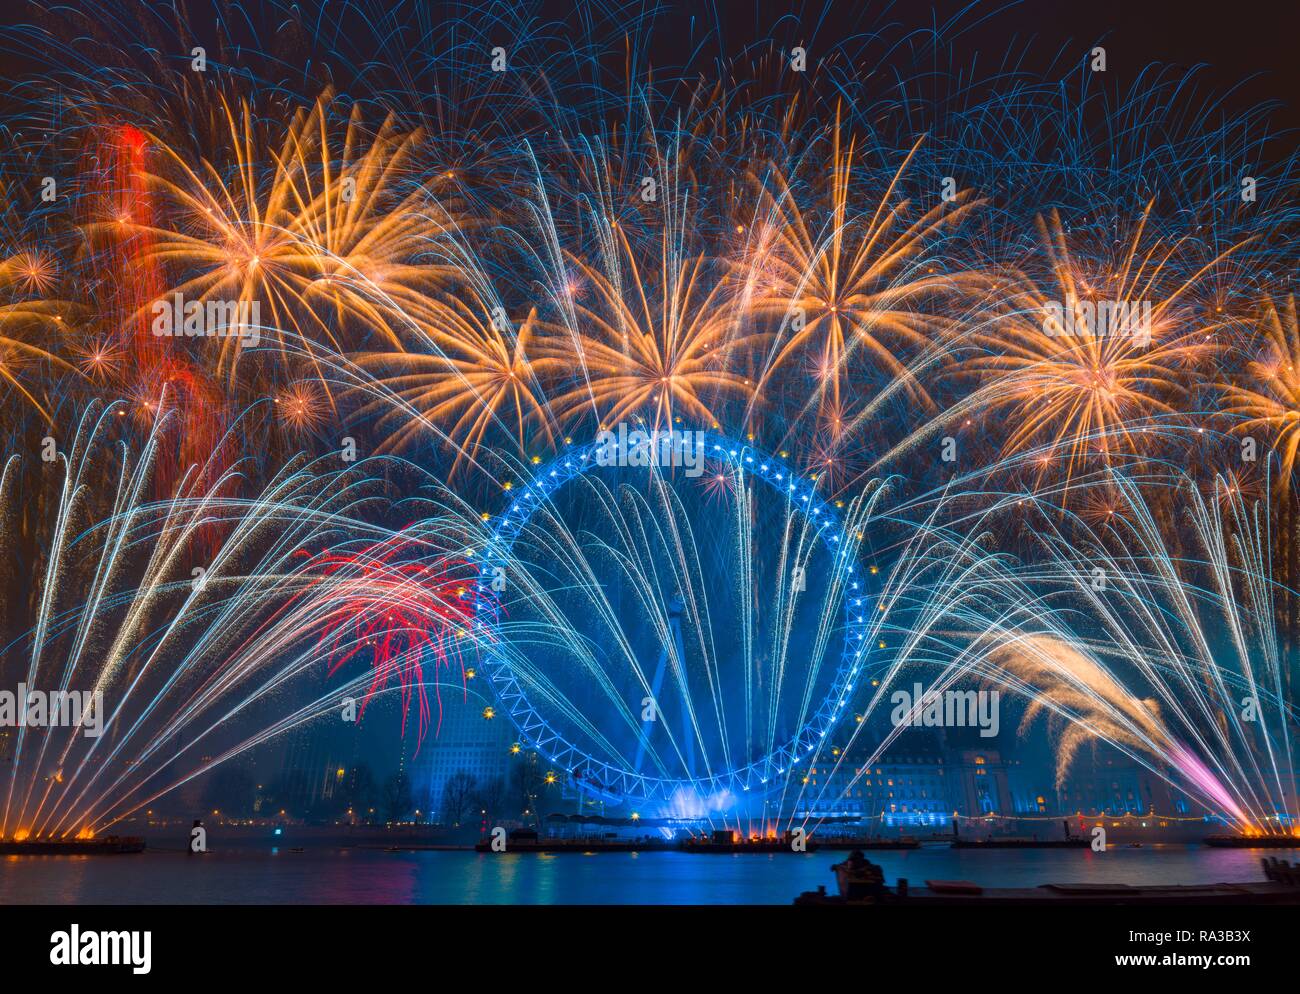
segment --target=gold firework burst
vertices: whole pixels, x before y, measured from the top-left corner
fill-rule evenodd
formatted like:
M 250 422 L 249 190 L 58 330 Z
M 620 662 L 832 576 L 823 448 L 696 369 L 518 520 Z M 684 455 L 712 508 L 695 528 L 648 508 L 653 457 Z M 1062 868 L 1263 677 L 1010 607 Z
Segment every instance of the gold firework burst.
M 38 253 L 21 252 L 0 261 L 0 382 L 6 383 L 47 420 L 51 417 L 45 406 L 28 385 L 28 379 L 47 380 L 45 374 L 52 366 L 58 370 L 75 371 L 73 367 L 53 351 L 38 342 L 50 344 L 60 341 L 68 335 L 66 315 L 69 308 L 65 302 L 45 297 L 33 297 L 33 293 L 42 293 L 53 286 L 54 274 L 52 263 L 46 263 Z
M 148 178 L 183 223 L 145 230 L 150 239 L 142 257 L 173 275 L 168 292 L 201 301 L 236 301 L 245 306 L 257 304 L 265 336 L 277 339 L 285 362 L 304 354 L 310 362 L 345 350 L 345 344 L 372 334 L 388 345 L 397 346 L 403 308 L 422 297 L 423 287 L 438 277 L 440 268 L 417 261 L 432 236 L 451 220 L 405 179 L 419 132 L 402 133 L 390 117 L 373 133 L 366 132 L 359 108 L 352 107 L 338 137 L 334 97 L 328 90 L 309 108 L 296 111 L 278 143 L 266 134 L 271 125 L 256 119 L 247 100 L 236 105 L 222 98 L 218 122 L 232 153 L 232 161 L 220 164 L 203 158 L 195 167 L 182 152 L 157 141 L 162 163 Z M 217 372 L 234 378 L 243 346 L 240 337 L 222 338 Z
M 754 383 L 741 371 L 743 351 L 759 339 L 750 333 L 734 334 L 723 287 L 706 255 L 685 255 L 667 229 L 660 237 L 653 270 L 642 265 L 624 229 L 613 224 L 609 231 L 619 250 L 620 268 L 613 274 L 573 254 L 569 263 L 589 293 L 571 303 L 583 332 L 580 336 L 568 328 L 551 326 L 537 348 L 539 374 L 546 376 L 579 371 L 578 385 L 557 391 L 551 402 L 562 418 L 590 410 L 602 424 L 638 419 L 656 427 L 670 427 L 681 416 L 699 424 L 717 424 L 714 407 L 720 400 L 744 400 L 754 394 Z
M 402 348 L 358 354 L 356 364 L 375 380 L 364 388 L 371 398 L 363 407 L 362 414 L 376 414 L 378 426 L 387 432 L 384 448 L 399 449 L 433 430 L 453 443 L 459 450 L 455 468 L 473 455 L 495 425 L 524 449 L 526 427 L 535 427 L 547 443 L 552 439 L 552 423 L 528 353 L 537 330 L 537 311 L 531 311 L 517 331 L 497 306 L 480 298 L 471 287 L 426 301 L 413 313 L 418 331 L 408 335 Z
M 984 382 L 957 410 L 995 412 L 1008 427 L 1003 449 L 1006 456 L 1046 444 L 1061 452 L 1067 479 L 1091 460 L 1107 462 L 1115 451 L 1141 451 L 1140 437 L 1152 417 L 1176 415 L 1176 402 L 1196 379 L 1198 364 L 1219 351 L 1214 334 L 1226 323 L 1222 317 L 1210 316 L 1191 299 L 1197 280 L 1232 249 L 1188 276 L 1176 275 L 1172 262 L 1184 239 L 1147 241 L 1144 237 L 1151 204 L 1113 256 L 1075 253 L 1057 214 L 1037 221 L 1051 277 L 1039 283 L 1023 273 L 990 282 L 992 303 L 987 318 L 973 337 L 983 351 L 965 362 L 961 372 L 976 375 Z M 1100 303 L 1125 305 L 1108 313 L 1123 315 L 1122 326 L 1102 328 L 1097 317 Z
M 1290 295 L 1279 308 L 1272 300 L 1265 303 L 1260 328 L 1262 340 L 1261 354 L 1247 365 L 1247 375 L 1237 382 L 1220 384 L 1225 404 L 1224 413 L 1244 418 L 1233 430 L 1246 436 L 1261 430 L 1271 436 L 1271 444 L 1280 459 L 1279 487 L 1288 491 L 1300 443 L 1300 338 L 1295 297 Z
M 956 290 L 971 280 L 967 273 L 942 273 L 922 262 L 935 237 L 981 203 L 963 192 L 951 203 L 940 203 L 914 217 L 911 201 L 898 195 L 898 187 L 921 142 L 916 143 L 870 208 L 857 214 L 853 141 L 844 148 L 838 119 L 831 135 L 832 146 L 826 175 L 826 201 L 822 209 L 802 208 L 786 176 L 773 168 L 771 180 L 758 182 L 761 225 L 750 254 L 736 268 L 750 313 L 782 322 L 782 340 L 766 370 L 771 376 L 793 356 L 812 348 L 817 371 L 816 401 L 822 409 L 839 410 L 848 372 L 847 360 L 860 349 L 870 363 L 909 382 L 910 389 L 923 401 L 929 398 L 910 374 L 899 348 L 921 349 L 950 323 L 936 311 L 925 309 L 927 299 Z

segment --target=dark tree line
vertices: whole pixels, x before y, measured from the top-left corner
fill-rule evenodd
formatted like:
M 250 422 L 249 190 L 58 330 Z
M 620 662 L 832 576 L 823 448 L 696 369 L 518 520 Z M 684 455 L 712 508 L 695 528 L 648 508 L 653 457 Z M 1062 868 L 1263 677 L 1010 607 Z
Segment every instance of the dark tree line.
M 509 777 L 476 778 L 473 774 L 463 770 L 454 774 L 445 782 L 439 801 L 438 819 L 445 825 L 459 825 L 485 817 L 490 821 L 504 819 L 534 822 L 539 821 L 539 806 L 545 806 L 549 793 L 558 797 L 558 790 L 552 791 L 536 754 L 528 754 L 512 765 Z

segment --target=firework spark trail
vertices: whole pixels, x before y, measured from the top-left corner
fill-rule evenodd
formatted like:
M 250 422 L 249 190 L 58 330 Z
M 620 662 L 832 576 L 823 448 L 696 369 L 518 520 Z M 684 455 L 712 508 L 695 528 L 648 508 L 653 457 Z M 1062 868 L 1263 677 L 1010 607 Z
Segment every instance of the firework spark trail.
M 1225 808 L 1245 827 L 1263 824 L 1269 787 L 1260 795 L 1251 782 L 1260 774 L 1235 763 L 1234 745 L 1250 740 L 1242 726 L 1234 726 L 1235 741 L 1208 719 L 1234 686 L 1259 694 L 1247 640 L 1267 632 L 1269 584 L 1258 571 L 1266 553 L 1256 522 L 1240 503 L 1194 500 L 1191 512 L 1219 588 L 1208 591 L 1189 585 L 1176 558 L 1164 546 L 1158 523 L 1141 504 L 1141 491 L 1120 478 L 1110 480 L 1130 502 L 1137 552 L 1100 558 L 1125 594 L 1123 605 L 1111 606 L 1098 596 L 1059 535 L 1046 530 L 1054 558 L 1052 568 L 1018 572 L 981 548 L 977 529 L 958 541 L 948 532 L 920 529 L 880 597 L 871 633 L 897 632 L 905 639 L 867 710 L 876 707 L 892 680 L 918 665 L 941 663 L 944 672 L 935 686 L 943 689 L 964 673 L 973 673 L 1017 689 L 1033 701 L 1031 710 L 1047 710 L 1070 719 L 1078 728 L 1121 746 L 1132 755 L 1148 755 L 1174 767 L 1189 788 Z M 340 600 L 356 615 L 355 584 L 326 584 L 325 594 L 259 628 L 228 657 L 212 687 L 201 687 L 140 752 L 140 760 L 151 759 L 177 730 L 194 722 L 221 694 L 265 668 L 265 662 L 338 616 Z M 608 513 L 618 516 L 626 546 L 643 549 L 651 532 L 673 552 L 674 578 L 688 589 L 704 586 L 697 546 L 654 525 L 660 514 L 637 493 L 631 519 L 612 493 L 603 498 Z M 250 612 L 269 584 L 291 591 L 306 578 L 303 573 L 280 566 L 230 580 L 242 588 L 189 651 L 200 658 L 214 632 L 248 629 L 241 616 Z M 1207 593 L 1215 593 L 1245 668 L 1241 677 L 1229 676 L 1215 653 L 1194 602 Z M 1051 605 L 1052 593 L 1035 592 L 1034 586 L 1048 581 L 1079 591 L 1099 614 L 1107 639 L 1082 635 L 1072 627 L 1075 612 Z M 283 682 L 334 655 L 311 649 L 273 670 L 268 681 L 201 731 L 202 738 Z M 213 506 L 214 496 L 200 495 L 165 509 L 150 530 L 157 536 L 185 535 Z M 288 503 L 273 491 L 263 513 L 290 515 L 334 530 L 359 526 L 296 496 Z M 1153 685 L 1176 724 L 1140 702 L 1119 672 L 1120 664 L 1129 665 Z M 665 592 L 636 554 L 624 560 L 639 580 L 644 605 L 663 604 Z M 1289 735 L 1283 723 L 1281 741 L 1268 743 L 1274 766 L 1268 777 L 1280 790 L 1290 753 Z M 186 667 L 180 667 L 111 752 L 110 759 L 129 746 L 136 731 Z M 145 513 L 133 506 L 114 515 L 117 525 L 110 547 L 120 546 Z M 1269 651 L 1263 665 L 1275 696 L 1260 695 L 1265 706 L 1283 701 L 1276 650 Z M 560 543 L 574 549 L 574 569 L 586 571 L 588 588 L 601 589 L 576 537 L 567 534 Z M 278 563 L 300 544 L 291 537 L 279 541 L 269 562 Z M 101 600 L 79 616 L 77 641 L 84 640 L 86 619 L 111 606 Z M 1252 595 L 1241 608 L 1231 582 L 1244 574 Z M 623 616 L 606 600 L 601 611 L 611 630 L 618 631 Z M 241 506 L 241 528 L 255 529 L 267 519 Z M 548 624 L 548 634 L 572 646 L 568 625 Z M 91 810 L 121 787 L 128 774 L 122 774 L 99 795 Z M 81 803 L 106 767 L 104 763 L 71 801 Z M 1066 765 L 1082 737 L 1066 737 L 1060 760 Z M 1247 570 L 1228 564 L 1229 548 L 1244 550 Z M 39 625 L 42 645 L 60 633 L 50 630 L 47 609 Z M 156 562 L 170 562 L 172 546 L 153 547 Z M 66 780 L 65 795 L 84 773 L 85 759 Z M 1220 515 L 1230 507 L 1237 531 L 1229 534 Z M 1172 736 L 1177 727 L 1207 763 Z M 545 590 L 529 590 L 528 603 L 545 603 Z M 1187 629 L 1176 639 L 1169 616 L 1181 619 Z M 118 643 L 130 641 L 135 622 L 118 631 Z M 660 642 L 670 645 L 664 618 L 657 619 Z M 1194 703 L 1195 713 L 1178 708 L 1180 695 Z M 1198 689 L 1201 678 L 1212 680 L 1212 695 Z M 161 595 L 170 584 L 159 581 L 149 597 Z M 161 653 L 168 636 L 163 633 L 151 652 Z M 1155 564 L 1144 571 L 1132 566 L 1138 559 Z M 359 639 L 348 639 L 343 654 L 353 651 Z M 127 703 L 124 699 L 110 719 L 114 724 Z M 697 632 L 700 646 L 708 645 L 708 632 Z M 531 664 L 522 656 L 512 661 L 523 668 Z M 1160 593 L 1175 610 L 1161 609 Z M 953 638 L 953 627 L 967 631 L 966 636 Z M 893 738 L 892 734 L 875 752 L 874 760 Z M 701 620 L 708 612 L 697 609 L 690 616 Z M 66 815 L 53 828 L 67 830 Z M 596 549 L 616 549 L 604 539 Z M 589 732 L 601 734 L 595 723 L 587 722 Z M 626 724 L 640 731 L 629 712 Z M 132 680 L 143 680 L 147 663 Z M 393 604 L 380 599 L 380 612 Z M 465 536 L 455 530 L 457 547 Z M 322 577 L 306 574 L 318 586 Z M 1102 653 L 1098 645 L 1118 646 Z M 564 706 L 562 694 L 551 699 Z M 124 602 L 138 603 L 136 593 Z
M 910 540 L 926 547 L 903 554 L 880 596 L 880 612 L 891 620 L 876 630 L 899 639 L 869 699 L 858 703 L 860 723 L 829 767 L 836 771 L 847 761 L 859 767 L 848 786 L 850 790 L 908 726 L 904 722 L 849 756 L 892 688 L 925 673 L 934 694 L 970 679 L 1002 687 L 1024 702 L 1023 730 L 1041 713 L 1059 718 L 1057 778 L 1064 779 L 1081 745 L 1102 740 L 1246 832 L 1275 831 L 1297 818 L 1291 725 L 1297 717 L 1284 686 L 1284 666 L 1272 613 L 1277 588 L 1269 567 L 1270 534 L 1265 505 L 1249 505 L 1239 490 L 1216 478 L 1207 499 L 1186 476 L 1168 470 L 1140 481 L 1111 471 L 1038 494 L 985 494 L 972 518 L 960 506 L 970 501 L 974 479 L 959 481 L 935 495 L 894 508 L 894 513 L 924 511 Z M 1000 514 L 1035 515 L 1046 558 L 1039 561 L 988 551 L 989 536 Z M 1097 529 L 1054 503 L 1076 487 L 1100 486 L 1119 492 L 1121 511 Z M 1164 522 L 1149 509 L 1147 498 L 1165 488 L 1184 495 L 1193 550 L 1176 548 Z M 808 808 L 804 785 L 789 810 Z M 830 778 L 812 793 L 821 801 Z M 1107 578 L 1099 589 L 1095 569 Z
M 61 734 L 51 728 L 29 749 L 27 727 L 19 728 L 0 831 L 51 837 L 98 829 L 138 807 L 137 798 L 199 745 L 233 732 L 242 716 L 254 714 L 306 679 L 325 680 L 358 656 L 373 657 L 366 672 L 344 683 L 364 703 L 396 682 L 405 711 L 418 694 L 421 737 L 430 714 L 423 687 L 440 685 L 424 676 L 429 669 L 458 665 L 457 632 L 466 629 L 464 593 L 472 577 L 449 543 L 463 547 L 464 530 L 435 517 L 414 530 L 395 532 L 353 516 L 376 499 L 374 479 L 364 470 L 314 473 L 310 464 L 287 468 L 253 499 L 227 495 L 233 472 L 202 488 L 195 470 L 171 500 L 143 501 L 164 417 L 136 460 L 123 448 L 111 515 L 76 535 L 71 522 L 87 499 L 89 480 L 113 449 L 106 437 L 114 409 L 88 412 L 74 447 L 65 459 L 64 489 L 51 532 L 50 577 L 44 586 L 35 623 L 22 641 L 30 643 L 26 685 L 102 692 L 101 734 L 84 743 L 80 725 Z M 197 580 L 185 574 L 198 534 L 215 521 L 228 522 L 230 531 Z M 317 700 L 319 707 L 348 695 L 336 688 Z M 75 573 L 89 577 L 84 589 L 65 590 Z M 304 554 L 311 546 L 324 546 L 322 555 Z M 267 738 L 263 733 L 247 739 L 248 747 Z M 10 496 L 8 472 L 0 492 Z
M 235 159 L 232 182 L 225 181 L 225 170 L 205 161 L 197 170 L 179 153 L 155 138 L 176 179 L 154 173 L 149 179 L 174 205 L 175 213 L 200 226 L 196 232 L 153 227 L 149 259 L 197 273 L 169 290 L 195 300 L 234 299 L 243 304 L 268 304 L 267 329 L 292 328 L 300 337 L 336 352 L 343 348 L 336 331 L 348 318 L 395 344 L 389 316 L 374 304 L 374 294 L 352 291 L 359 274 L 367 286 L 379 285 L 388 299 L 418 304 L 420 282 L 438 277 L 438 270 L 415 264 L 424 236 L 415 207 L 431 208 L 419 191 L 402 193 L 400 179 L 416 135 L 398 136 L 390 119 L 371 136 L 361 137 L 358 111 L 354 108 L 340 142 L 330 142 L 331 93 L 324 94 L 309 111 L 296 114 L 277 150 L 258 152 L 259 130 L 249 106 L 221 105 Z M 242 340 L 234 336 L 223 339 L 217 372 L 235 376 Z
M 1197 305 L 1218 297 L 1224 284 L 1254 286 L 1272 261 L 1267 243 L 1296 213 L 1284 194 L 1253 211 L 1210 212 L 1222 163 L 1252 160 L 1260 142 L 1206 106 L 1199 131 L 1188 126 L 1182 82 L 1154 73 L 1120 95 L 1095 91 L 1069 70 L 1063 82 L 1080 108 L 1136 123 L 1118 133 L 1086 129 L 1053 87 L 1008 73 L 957 85 L 939 129 L 916 127 L 911 79 L 883 95 L 845 69 L 871 37 L 834 45 L 819 69 L 832 84 L 826 92 L 786 90 L 770 54 L 750 65 L 759 88 L 712 84 L 682 89 L 679 107 L 627 65 L 626 92 L 616 100 L 599 86 L 488 72 L 460 44 L 444 57 L 456 71 L 421 86 L 404 62 L 391 79 L 382 57 L 355 64 L 356 44 L 319 54 L 320 64 L 384 87 L 345 102 L 330 83 L 286 89 L 276 55 L 250 49 L 245 76 L 205 91 L 156 49 L 107 59 L 112 35 L 90 22 L 78 44 L 24 28 L 9 43 L 52 53 L 49 74 L 24 84 L 34 97 L 56 79 L 72 109 L 58 135 L 63 141 L 117 120 L 150 136 L 153 183 L 146 260 L 171 274 L 171 285 L 211 295 L 218 287 L 269 303 L 268 337 L 296 336 L 292 355 L 277 344 L 282 374 L 322 376 L 345 349 L 365 348 L 359 420 L 382 420 L 403 447 L 427 430 L 470 462 L 484 445 L 537 430 L 544 446 L 584 419 L 690 411 L 697 420 L 745 426 L 761 414 L 780 438 L 802 441 L 799 426 L 815 408 L 835 438 L 861 434 L 894 399 L 935 393 L 952 364 L 986 383 L 974 405 L 939 396 L 953 418 L 1015 401 L 1014 290 L 993 286 L 985 315 L 962 316 L 958 299 L 1016 263 L 1035 214 L 1081 228 L 1080 209 L 1108 199 L 1106 189 L 1177 188 L 1191 205 L 1177 217 L 1150 218 L 1165 245 L 1206 248 L 1214 269 L 1144 252 L 1142 264 L 1177 296 L 1180 279 Z M 935 195 L 922 180 L 951 158 L 963 164 L 979 192 L 927 210 Z M 1109 225 L 1094 224 L 1094 242 L 1052 253 L 1059 264 L 1094 270 L 1111 261 Z M 1133 404 L 1162 404 L 1169 355 L 1135 373 Z M 555 68 L 545 25 L 519 22 L 518 49 Z M 376 26 L 346 6 L 320 17 L 358 45 Z M 792 350 L 822 356 L 822 382 L 803 390 Z M 890 459 L 914 450 L 933 425 L 911 422 L 893 440 Z M 660 195 L 650 206 L 622 202 L 629 182 L 656 178 Z M 210 360 L 215 375 L 233 373 L 237 344 L 227 340 Z M 162 34 L 179 30 L 142 12 L 122 11 L 112 21 L 124 35 L 137 14 Z M 887 371 L 883 385 L 850 361 L 865 350 Z M 448 119 L 445 87 L 475 96 Z M 1131 196 L 1115 210 L 1148 220 L 1154 200 L 1130 206 Z M 408 40 L 431 45 L 441 29 L 421 23 Z M 500 306 L 523 331 L 501 331 L 489 317 Z M 527 184 L 472 182 L 513 172 L 528 176 Z M 791 335 L 791 308 L 806 310 L 811 320 Z M 841 395 L 852 376 L 855 398 L 869 398 L 858 411 Z M 384 48 L 404 20 L 397 16 L 376 41 Z M 738 195 L 738 165 L 758 197 Z M 599 39 L 583 36 L 572 51 L 597 51 Z M 724 120 L 730 106 L 746 124 L 732 131 Z M 468 156 L 482 172 L 447 167 Z M 1243 261 L 1230 275 L 1221 263 L 1230 255 Z M 984 195 L 1014 188 L 1015 201 Z M 627 119 L 610 131 L 614 105 Z M 262 387 L 260 374 L 234 391 Z M 256 368 L 271 373 L 269 351 Z
M 1289 489 L 1300 445 L 1300 325 L 1298 321 L 1295 297 L 1291 296 L 1279 305 L 1271 301 L 1266 302 L 1261 323 L 1264 329 L 1264 343 L 1260 355 L 1249 363 L 1244 374 L 1238 381 L 1218 384 L 1226 400 L 1225 413 L 1243 417 L 1234 429 L 1244 435 L 1261 428 L 1274 435 L 1273 447 L 1279 454 L 1281 466 L 1276 478 L 1278 487 Z
M 827 683 L 826 660 L 789 665 L 792 630 L 808 630 L 797 642 L 799 653 L 823 656 L 837 648 L 856 542 L 842 543 L 824 569 L 832 579 L 823 586 L 798 582 L 798 570 L 781 565 L 759 585 L 739 586 L 732 571 L 720 585 L 716 573 L 725 562 L 754 563 L 751 516 L 727 508 L 722 519 L 734 527 L 701 535 L 684 500 L 688 492 L 670 486 L 665 471 L 650 474 L 647 494 L 631 479 L 612 490 L 602 479 L 580 478 L 570 499 L 590 517 L 575 525 L 548 502 L 520 530 L 505 568 L 512 581 L 492 636 L 516 680 L 603 750 L 602 759 L 635 774 L 628 747 L 646 756 L 658 777 L 710 780 L 780 746 L 781 736 L 806 723 L 821 702 L 815 691 Z M 774 493 L 772 508 L 786 535 L 780 563 L 811 564 L 817 525 L 795 512 L 788 499 Z M 633 630 L 639 618 L 648 625 L 652 650 L 662 652 L 669 679 L 662 689 L 650 676 Z M 646 692 L 657 701 L 655 730 L 677 765 L 671 767 L 634 713 L 631 703 Z M 601 705 L 578 703 L 570 676 L 563 685 L 556 678 L 573 666 L 582 676 L 577 688 L 597 691 Z M 677 646 L 667 606 L 680 596 L 685 657 Z M 845 534 L 863 536 L 872 501 L 853 510 Z M 736 503 L 751 508 L 756 486 L 737 472 Z M 768 701 L 757 713 L 736 707 L 736 697 L 756 700 L 760 691 Z M 740 630 L 727 633 L 727 649 L 717 642 L 721 626 L 734 624 Z M 632 733 L 616 746 L 609 734 L 621 726 Z M 700 756 L 700 770 L 692 770 L 692 755 Z
M 888 684 L 919 668 L 999 682 L 1063 721 L 1062 770 L 1088 740 L 1104 738 L 1252 830 L 1295 806 L 1286 640 L 1274 624 L 1273 560 L 1294 515 L 1298 352 L 1293 269 L 1300 153 L 1278 147 L 1264 107 L 1237 113 L 1182 68 L 1146 67 L 1116 87 L 1064 51 L 1044 75 L 1015 47 L 993 75 L 957 63 L 947 42 L 975 8 L 907 43 L 859 14 L 864 31 L 817 36 L 815 65 L 792 74 L 782 35 L 714 61 L 707 44 L 668 71 L 648 62 L 657 9 L 542 18 L 532 7 L 448 16 L 257 0 L 245 21 L 288 25 L 283 37 L 251 38 L 221 9 L 209 75 L 188 71 L 189 19 L 141 5 L 59 7 L 58 16 L 0 32 L 0 47 L 43 66 L 6 86 L 0 185 L 0 369 L 8 456 L 0 480 L 10 540 L 39 582 L 30 616 L 9 633 L 29 678 L 119 690 L 109 742 L 39 741 L 20 728 L 0 831 L 64 831 L 130 807 L 148 776 L 171 780 L 159 727 L 217 738 L 274 696 L 319 670 L 371 659 L 363 700 L 394 687 L 422 737 L 430 719 L 423 659 L 452 667 L 459 652 L 497 651 L 553 712 L 623 763 L 634 740 L 660 775 L 730 767 L 778 742 L 782 713 L 803 720 L 816 706 L 840 613 L 813 612 L 789 579 L 818 555 L 815 537 L 795 512 L 762 524 L 752 478 L 724 469 L 709 486 L 729 524 L 706 535 L 695 500 L 667 486 L 585 491 L 604 530 L 536 520 L 534 572 L 511 595 L 529 601 L 500 645 L 457 644 L 441 621 L 501 491 L 536 461 L 613 422 L 738 432 L 812 472 L 825 499 L 845 498 L 851 527 L 886 524 L 902 533 L 870 641 L 889 643 Z M 264 342 L 156 339 L 141 332 L 154 298 L 171 292 L 265 304 Z M 685 718 L 649 737 L 609 665 L 647 694 L 652 683 L 622 601 L 601 588 L 612 566 L 644 620 Z M 1108 299 L 1152 302 L 1151 340 L 1060 333 L 1044 316 Z M 1247 505 L 1248 471 L 1226 457 L 1219 431 L 1266 446 L 1259 471 L 1272 507 Z M 392 472 L 418 479 L 420 526 L 390 527 Z M 69 438 L 55 487 L 27 469 L 32 437 Z M 588 678 L 597 708 L 533 658 L 564 651 Z M 608 645 L 575 630 L 556 591 L 581 591 Z M 340 472 L 333 458 L 345 434 L 386 456 Z M 508 27 L 512 72 L 494 72 L 481 56 Z M 120 430 L 127 456 L 101 473 L 102 438 Z M 961 471 L 925 451 L 938 438 L 960 444 Z M 30 177 L 58 177 L 56 199 L 36 201 Z M 1242 163 L 1254 164 L 1261 196 L 1240 196 Z M 1031 513 L 1043 527 L 1012 537 L 1008 516 Z M 684 652 L 666 604 L 681 591 Z M 1237 694 L 1259 703 L 1264 719 L 1242 721 Z M 740 665 L 733 674 L 723 633 L 733 623 Z M 710 572 L 723 559 L 732 569 L 725 598 Z M 201 591 L 183 573 L 197 560 L 209 568 Z M 934 188 L 943 176 L 962 177 L 951 201 Z M 1232 478 L 1202 497 L 1190 479 Z M 1112 578 L 1103 592 L 1085 582 L 1098 566 Z M 41 548 L 24 538 L 29 502 Z M 295 650 L 294 625 L 321 644 Z M 836 567 L 826 605 L 844 602 Z
M 829 209 L 824 231 L 814 235 L 782 176 L 775 176 L 776 194 L 761 186 L 768 205 L 763 249 L 744 264 L 754 266 L 759 275 L 740 274 L 759 288 L 747 305 L 756 316 L 777 316 L 784 332 L 797 312 L 802 323 L 771 349 L 764 376 L 771 375 L 810 340 L 822 342 L 817 371 L 820 382 L 808 403 L 838 412 L 851 355 L 860 348 L 924 401 L 929 399 L 882 340 L 882 333 L 914 345 L 924 344 L 945 321 L 912 306 L 939 289 L 950 292 L 967 278 L 964 273 L 936 275 L 932 266 L 920 272 L 926 249 L 944 227 L 960 223 L 961 217 L 980 204 L 964 194 L 951 210 L 941 203 L 895 234 L 893 229 L 906 223 L 909 201 L 894 202 L 899 181 L 912 162 L 920 142 L 909 151 L 866 220 L 849 214 L 854 148 L 841 149 L 841 130 L 837 115 L 829 162 Z
M 1046 563 L 1020 565 L 997 557 L 976 558 L 972 573 L 943 581 L 959 584 L 969 597 L 986 596 L 997 612 L 965 616 L 947 603 L 935 619 L 944 629 L 966 620 L 964 641 L 918 655 L 915 647 L 930 634 L 918 623 L 898 656 L 911 667 L 931 659 L 940 691 L 958 676 L 972 676 L 1008 688 L 1028 702 L 1023 725 L 1044 712 L 1067 721 L 1057 752 L 1058 780 L 1064 778 L 1081 745 L 1103 739 L 1246 831 L 1267 831 L 1296 816 L 1290 723 L 1296 718 L 1284 692 L 1283 669 L 1273 622 L 1274 584 L 1269 574 L 1267 523 L 1238 496 L 1207 501 L 1186 479 L 1165 481 L 1187 496 L 1187 515 L 1198 551 L 1190 557 L 1173 548 L 1137 484 L 1111 473 L 1104 481 L 1122 494 L 1125 512 L 1102 530 L 1089 532 L 1076 518 L 1067 534 L 1046 500 L 1040 509 Z M 873 763 L 898 732 L 896 728 L 864 763 Z M 878 704 L 890 682 L 885 678 L 871 706 Z M 1099 590 L 1094 569 L 1106 577 Z

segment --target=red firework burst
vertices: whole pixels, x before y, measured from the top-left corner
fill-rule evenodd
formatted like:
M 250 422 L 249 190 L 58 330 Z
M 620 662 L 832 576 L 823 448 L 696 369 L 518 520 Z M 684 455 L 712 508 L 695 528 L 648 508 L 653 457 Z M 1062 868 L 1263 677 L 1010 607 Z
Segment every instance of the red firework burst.
M 419 742 L 425 737 L 431 715 L 425 672 L 456 666 L 465 680 L 461 641 L 468 636 L 472 611 L 473 566 L 465 561 L 429 556 L 426 545 L 405 535 L 398 535 L 357 551 L 325 552 L 312 558 L 305 570 L 314 580 L 303 597 L 311 599 L 312 624 L 320 629 L 322 646 L 329 655 L 329 677 L 358 659 L 368 660 L 372 676 L 360 708 L 362 716 L 368 700 L 396 680 L 402 696 L 402 734 L 413 699 L 417 704 Z

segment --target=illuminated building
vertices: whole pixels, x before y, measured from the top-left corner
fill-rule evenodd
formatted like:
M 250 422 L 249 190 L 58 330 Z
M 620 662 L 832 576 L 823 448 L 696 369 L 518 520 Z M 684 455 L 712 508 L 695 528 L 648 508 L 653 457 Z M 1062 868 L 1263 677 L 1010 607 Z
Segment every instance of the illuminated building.
M 950 757 L 950 810 L 971 817 L 993 814 L 1007 814 L 1013 811 L 1008 775 L 1008 765 L 996 750 L 963 750 Z
M 948 801 L 948 772 L 942 756 L 905 755 L 885 756 L 869 767 L 844 762 L 836 769 L 834 762 L 809 768 L 795 817 L 854 821 L 878 821 L 885 826 L 941 826 L 952 811 Z
M 431 813 L 434 821 L 440 820 L 444 786 L 457 773 L 468 773 L 479 786 L 495 779 L 507 777 L 511 746 L 515 733 L 509 721 L 500 717 L 485 718 L 482 702 L 473 696 L 463 700 L 459 695 L 446 695 L 442 702 L 441 724 L 422 745 L 418 754 L 410 759 L 407 765 L 417 808 Z
M 1066 813 L 1079 812 L 1085 815 L 1117 815 L 1150 813 L 1184 815 L 1203 813 L 1203 808 L 1193 805 L 1181 792 L 1174 790 L 1159 776 L 1113 748 L 1098 743 L 1092 756 L 1079 759 L 1062 786 L 1059 797 L 1060 810 Z

